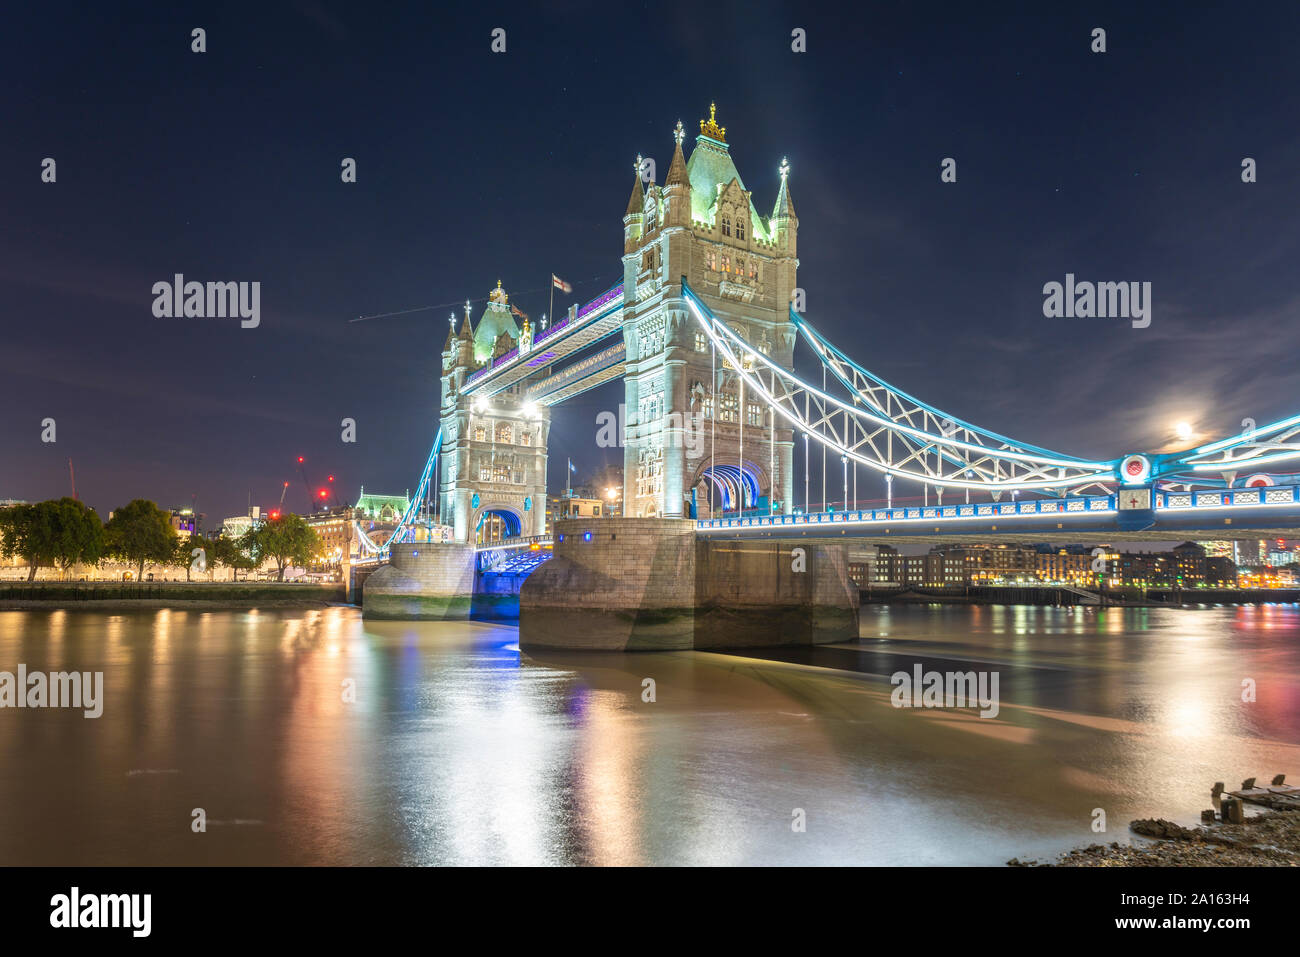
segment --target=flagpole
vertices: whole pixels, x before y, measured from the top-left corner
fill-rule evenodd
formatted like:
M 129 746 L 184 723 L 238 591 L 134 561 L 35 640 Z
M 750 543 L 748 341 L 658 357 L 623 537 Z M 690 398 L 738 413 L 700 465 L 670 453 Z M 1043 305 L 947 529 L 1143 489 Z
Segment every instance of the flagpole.
M 550 286 L 550 303 L 548 315 L 553 322 L 553 304 L 555 284 L 555 277 L 552 272 L 552 278 Z
M 572 463 L 570 457 L 567 461 L 568 467 L 566 470 L 566 499 L 572 499 L 571 490 L 571 485 Z

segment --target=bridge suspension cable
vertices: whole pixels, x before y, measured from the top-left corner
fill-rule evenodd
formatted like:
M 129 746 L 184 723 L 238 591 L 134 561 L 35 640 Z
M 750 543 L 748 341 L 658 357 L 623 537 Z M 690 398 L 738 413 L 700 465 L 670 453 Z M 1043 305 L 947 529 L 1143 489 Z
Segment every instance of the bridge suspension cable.
M 412 498 L 393 532 L 382 545 L 376 544 L 361 527 L 360 522 L 354 523 L 363 552 L 372 556 L 381 556 L 387 553 L 394 541 L 403 540 L 418 524 L 417 517 L 423 504 L 428 509 L 427 501 L 433 477 L 437 474 L 437 465 L 442 439 L 441 427 L 436 435 L 431 449 L 423 469 L 416 493 Z
M 1077 485 L 1118 480 L 1114 462 L 1081 459 L 1015 441 L 961 421 L 911 397 L 867 372 L 832 346 L 792 311 L 797 327 L 812 346 L 822 365 L 848 394 L 847 399 L 838 398 L 781 367 L 717 318 L 683 278 L 683 297 L 722 358 L 741 383 L 793 427 L 820 444 L 825 451 L 891 476 L 906 478 L 928 485 L 993 491 L 1034 489 L 1061 493 Z

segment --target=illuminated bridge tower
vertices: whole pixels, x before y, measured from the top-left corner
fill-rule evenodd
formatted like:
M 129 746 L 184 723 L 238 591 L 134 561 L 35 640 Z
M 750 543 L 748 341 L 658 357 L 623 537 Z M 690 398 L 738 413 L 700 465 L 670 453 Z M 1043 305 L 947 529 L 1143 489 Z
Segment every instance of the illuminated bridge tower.
M 526 401 L 523 395 L 527 382 L 520 382 L 487 399 L 461 395 L 468 376 L 491 361 L 513 350 L 528 351 L 533 337 L 529 318 L 511 307 L 499 281 L 476 325 L 471 324 L 469 302 L 458 333 L 449 330 L 442 356 L 440 415 L 443 439 L 438 481 L 441 522 L 452 526 L 456 542 L 483 541 L 518 535 L 530 536 L 544 533 L 549 409 Z M 522 319 L 522 327 L 515 322 L 516 315 Z
M 676 124 L 674 152 L 662 186 L 643 174 L 641 161 L 624 219 L 624 337 L 626 349 L 625 514 L 630 517 L 687 517 L 693 500 L 700 518 L 736 513 L 737 509 L 790 513 L 792 500 L 792 433 L 756 398 L 748 397 L 734 370 L 724 366 L 682 296 L 682 276 L 720 320 L 783 367 L 791 368 L 796 331 L 787 314 L 797 271 L 797 221 L 789 192 L 787 163 L 781 162 L 779 187 L 771 216 L 760 215 L 732 160 L 724 128 L 717 125 L 712 105 L 688 161 L 683 157 L 683 124 Z

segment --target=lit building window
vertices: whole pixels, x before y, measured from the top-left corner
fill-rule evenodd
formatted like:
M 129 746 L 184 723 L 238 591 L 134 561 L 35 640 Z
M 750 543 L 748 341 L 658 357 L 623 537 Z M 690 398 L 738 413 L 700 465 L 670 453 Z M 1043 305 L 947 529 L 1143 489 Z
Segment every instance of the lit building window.
M 720 405 L 719 420 L 725 422 L 733 422 L 737 421 L 738 415 L 738 400 L 735 393 L 724 393 L 721 394 Z
M 698 352 L 704 352 L 708 351 L 708 344 L 706 336 L 703 332 L 695 332 L 695 350 Z
M 731 269 L 730 257 L 724 254 L 721 258 L 721 271 L 730 273 Z
M 510 444 L 513 440 L 513 431 L 510 425 L 506 424 L 498 424 L 496 430 L 496 441 L 500 443 Z
M 525 431 L 520 436 L 522 446 L 531 446 L 532 442 L 532 436 L 531 432 Z
M 474 434 L 473 436 L 475 441 L 486 441 L 486 429 L 482 426 L 476 426 L 474 430 Z

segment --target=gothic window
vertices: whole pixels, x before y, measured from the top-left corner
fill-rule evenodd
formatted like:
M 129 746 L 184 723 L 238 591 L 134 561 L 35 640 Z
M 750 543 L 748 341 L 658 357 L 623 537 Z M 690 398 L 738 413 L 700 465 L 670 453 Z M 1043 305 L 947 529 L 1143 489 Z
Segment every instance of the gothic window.
M 729 393 L 723 392 L 720 398 L 720 409 L 719 420 L 725 422 L 735 422 L 738 417 L 738 400 L 735 393 Z
M 510 480 L 510 470 L 508 466 L 498 465 L 493 468 L 492 480 L 495 482 L 508 483 Z
M 745 228 L 743 218 L 738 218 L 736 225 L 736 238 L 742 241 L 745 237 Z
M 721 256 L 721 271 L 728 273 L 731 271 L 731 263 L 729 255 L 725 254 Z
M 749 262 L 749 277 L 752 279 L 756 279 L 758 274 L 756 261 L 751 259 Z
M 475 427 L 473 436 L 475 441 L 486 441 L 486 437 L 487 435 L 485 427 L 480 425 Z
M 696 352 L 708 352 L 708 344 L 705 332 L 697 331 L 694 338 Z
M 526 431 L 521 434 L 520 438 L 522 446 L 532 446 L 532 433 L 527 431 Z
M 736 262 L 736 272 L 739 277 L 743 277 L 745 273 L 745 260 L 739 257 Z
M 715 251 L 710 249 L 705 252 L 705 264 L 707 269 L 712 270 L 716 270 L 717 266 L 716 254 Z
M 499 423 L 496 428 L 496 442 L 508 444 L 513 442 L 513 431 L 510 425 L 505 423 Z
M 727 236 L 731 236 L 731 226 L 730 219 L 724 216 L 721 220 L 721 227 L 722 235 Z
M 524 482 L 524 476 L 522 471 L 517 470 L 513 472 L 513 483 L 521 486 Z
M 711 395 L 704 397 L 702 405 L 702 413 L 704 418 L 708 419 L 712 419 L 714 415 L 714 400 Z
M 762 424 L 762 418 L 761 407 L 757 404 L 747 403 L 746 424 L 752 426 L 758 426 Z
M 484 466 L 479 469 L 479 480 L 482 482 L 490 481 L 491 477 L 491 471 L 489 467 Z

